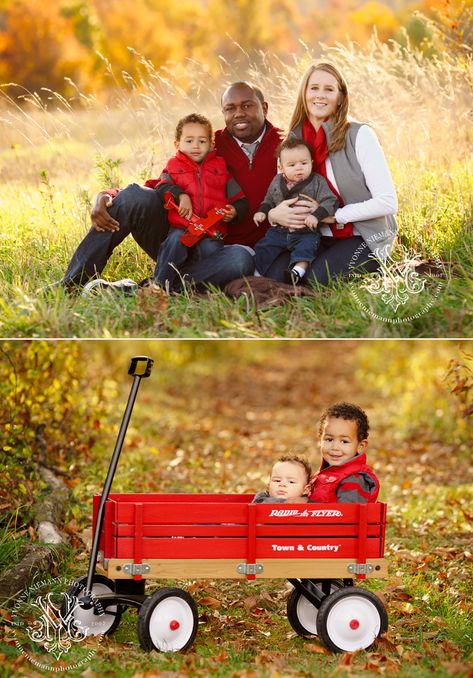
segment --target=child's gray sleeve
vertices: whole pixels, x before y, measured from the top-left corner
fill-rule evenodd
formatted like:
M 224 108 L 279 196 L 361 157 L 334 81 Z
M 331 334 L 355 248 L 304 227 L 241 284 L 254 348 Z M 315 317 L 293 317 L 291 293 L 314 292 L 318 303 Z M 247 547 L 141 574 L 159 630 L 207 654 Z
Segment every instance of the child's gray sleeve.
M 166 192 L 170 192 L 175 200 L 175 201 L 179 202 L 179 196 L 185 192 L 183 188 L 176 184 L 171 175 L 168 172 L 166 167 L 161 174 L 159 182 L 155 189 L 158 193 L 161 199 L 164 201 L 164 196 Z
M 376 492 L 376 483 L 369 473 L 361 472 L 349 476 L 341 481 L 337 488 L 336 494 L 337 496 L 337 503 L 368 503 L 371 499 L 372 495 Z
M 253 503 L 285 503 L 285 500 L 276 498 L 270 497 L 267 491 L 263 491 L 256 494 L 252 502 Z
M 267 216 L 270 210 L 276 206 L 280 202 L 279 193 L 280 195 L 279 186 L 279 178 L 277 174 L 271 182 L 268 189 L 264 199 L 257 211 L 263 212 Z
M 327 182 L 324 177 L 319 175 L 316 177 L 317 183 L 316 190 L 314 196 L 319 205 L 313 213 L 314 216 L 320 221 L 325 217 L 334 215 L 339 206 L 339 202 L 338 199 L 331 190 Z

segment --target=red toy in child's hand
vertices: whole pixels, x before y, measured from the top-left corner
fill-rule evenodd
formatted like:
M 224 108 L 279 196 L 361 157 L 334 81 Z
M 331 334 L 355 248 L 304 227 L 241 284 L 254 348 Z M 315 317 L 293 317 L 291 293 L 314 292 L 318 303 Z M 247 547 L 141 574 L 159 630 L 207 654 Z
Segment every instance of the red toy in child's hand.
M 219 240 L 223 239 L 226 233 L 225 227 L 216 228 L 222 220 L 226 213 L 225 209 L 215 207 L 210 210 L 205 218 L 199 217 L 193 213 L 188 221 L 189 225 L 180 240 L 185 246 L 190 247 L 197 243 L 201 239 L 206 236 Z M 165 201 L 164 206 L 167 210 L 175 209 L 178 210 L 179 207 L 174 200 L 172 193 L 169 191 L 164 194 Z

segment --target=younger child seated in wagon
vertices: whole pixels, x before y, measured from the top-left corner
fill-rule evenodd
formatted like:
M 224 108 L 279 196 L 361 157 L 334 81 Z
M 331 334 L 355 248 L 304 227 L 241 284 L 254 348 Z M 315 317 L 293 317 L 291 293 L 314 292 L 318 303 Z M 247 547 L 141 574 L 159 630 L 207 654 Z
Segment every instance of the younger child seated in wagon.
M 295 456 L 283 456 L 273 465 L 267 491 L 259 492 L 254 498 L 252 503 L 303 503 L 308 501 L 311 487 L 310 480 L 312 473 L 311 468 L 306 460 Z
M 342 402 L 331 406 L 324 411 L 319 422 L 319 443 L 322 461 L 319 471 L 313 475 L 307 461 L 296 456 L 282 457 L 274 464 L 267 491 L 257 493 L 252 503 L 301 503 L 309 501 L 315 503 L 361 503 L 376 502 L 379 491 L 379 482 L 371 468 L 367 465 L 365 452 L 368 442 L 369 423 L 366 413 L 356 405 Z

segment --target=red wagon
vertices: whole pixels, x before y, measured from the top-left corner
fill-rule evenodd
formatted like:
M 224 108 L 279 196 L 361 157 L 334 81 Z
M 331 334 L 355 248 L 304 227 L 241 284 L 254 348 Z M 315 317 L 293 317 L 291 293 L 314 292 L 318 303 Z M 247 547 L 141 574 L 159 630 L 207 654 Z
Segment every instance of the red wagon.
M 75 624 L 85 634 L 109 634 L 116 628 L 125 609 L 130 606 L 138 607 L 138 636 L 142 647 L 147 650 L 171 651 L 188 649 L 194 641 L 198 624 L 197 608 L 190 594 L 181 588 L 164 588 L 145 596 L 145 579 L 238 578 L 242 579 L 287 578 L 294 586 L 287 603 L 287 618 L 298 635 L 317 635 L 331 651 L 352 651 L 369 647 L 380 634 L 387 630 L 387 613 L 380 599 L 370 591 L 353 585 L 353 580 L 386 576 L 386 562 L 383 557 L 386 514 L 386 504 L 252 504 L 253 495 L 219 494 L 110 494 L 110 488 L 140 379 L 150 373 L 152 361 L 142 357 L 133 359 L 130 372 L 135 378 L 103 494 L 94 498 L 94 537 L 88 575 L 77 581 L 66 596 Z M 94 574 L 97 561 L 108 576 Z

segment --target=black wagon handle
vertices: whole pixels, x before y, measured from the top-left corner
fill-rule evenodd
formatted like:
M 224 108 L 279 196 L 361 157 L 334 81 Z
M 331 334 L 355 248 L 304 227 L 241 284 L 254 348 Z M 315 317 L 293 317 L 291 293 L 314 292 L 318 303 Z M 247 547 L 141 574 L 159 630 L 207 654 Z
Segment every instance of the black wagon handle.
M 150 358 L 145 356 L 136 356 L 131 358 L 130 367 L 129 366 L 128 374 L 132 376 L 137 376 L 141 378 L 146 378 L 150 376 L 154 361 Z
M 154 361 L 150 358 L 145 356 L 136 356 L 131 359 L 128 374 L 133 377 L 133 381 L 112 457 L 106 478 L 98 509 L 95 529 L 89 563 L 86 586 L 86 596 L 83 601 L 87 603 L 86 597 L 89 597 L 92 590 L 92 582 L 97 560 L 99 543 L 103 524 L 105 509 L 105 504 L 108 498 L 118 463 L 124 440 L 141 380 L 150 376 Z

